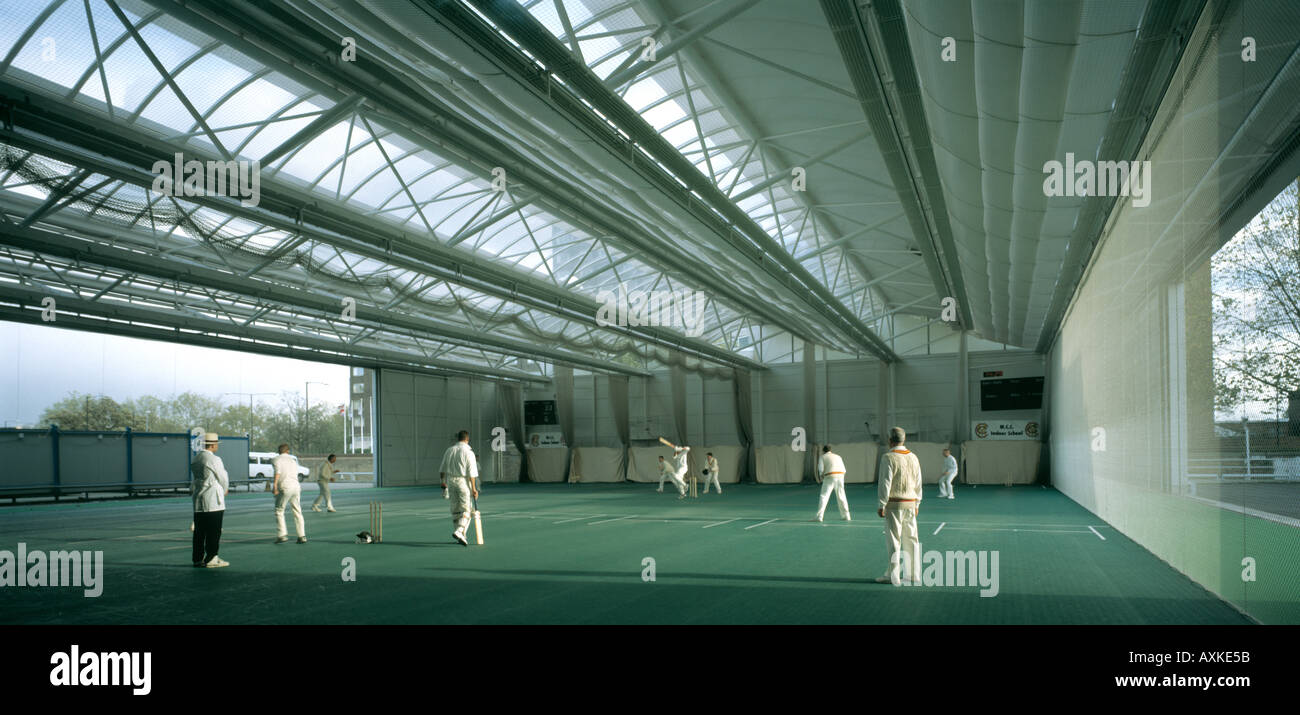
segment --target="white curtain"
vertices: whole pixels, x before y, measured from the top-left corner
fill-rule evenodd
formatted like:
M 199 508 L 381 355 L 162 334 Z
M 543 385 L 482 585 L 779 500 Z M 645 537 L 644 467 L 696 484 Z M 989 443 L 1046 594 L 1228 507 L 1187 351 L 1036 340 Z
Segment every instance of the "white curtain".
M 623 448 L 595 447 L 579 447 L 571 450 L 571 456 L 568 482 L 573 483 L 622 482 L 625 478 L 625 457 Z

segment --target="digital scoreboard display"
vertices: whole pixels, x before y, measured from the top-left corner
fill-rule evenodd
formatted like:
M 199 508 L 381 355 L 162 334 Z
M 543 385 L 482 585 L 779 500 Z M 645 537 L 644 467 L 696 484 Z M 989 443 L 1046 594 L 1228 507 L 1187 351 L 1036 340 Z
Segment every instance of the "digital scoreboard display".
M 1044 377 L 1028 377 L 1024 378 L 986 379 L 981 381 L 980 396 L 981 411 L 1035 410 L 1041 409 L 1044 383 Z
M 530 400 L 524 402 L 525 425 L 554 425 L 558 424 L 555 400 Z

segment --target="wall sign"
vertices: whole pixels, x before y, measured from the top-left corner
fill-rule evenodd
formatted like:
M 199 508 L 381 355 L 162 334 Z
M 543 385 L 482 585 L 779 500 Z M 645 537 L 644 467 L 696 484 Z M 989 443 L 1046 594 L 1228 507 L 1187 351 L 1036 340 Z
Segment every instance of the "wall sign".
M 536 447 L 544 447 L 559 446 L 563 445 L 562 433 L 556 432 L 534 432 L 529 434 L 526 444 L 529 448 Z
M 1039 422 L 1033 421 L 1026 421 L 1006 420 L 1004 421 L 981 421 L 972 423 L 972 439 L 976 441 L 1011 440 L 1039 440 L 1041 435 Z

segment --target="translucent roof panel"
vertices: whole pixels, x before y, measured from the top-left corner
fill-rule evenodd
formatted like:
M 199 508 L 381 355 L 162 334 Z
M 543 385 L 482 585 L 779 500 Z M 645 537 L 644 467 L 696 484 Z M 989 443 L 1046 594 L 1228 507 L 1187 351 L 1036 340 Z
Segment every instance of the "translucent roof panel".
M 543 191 L 511 181 L 506 191 L 495 190 L 485 165 L 466 162 L 391 118 L 382 122 L 363 104 L 316 134 L 299 134 L 343 97 L 318 95 L 290 65 L 268 66 L 143 2 L 123 0 L 119 3 L 140 36 L 134 37 L 104 0 L 10 0 L 0 4 L 0 56 L 13 61 L 0 69 L 5 78 L 110 118 L 114 125 L 201 155 L 218 156 L 218 145 L 238 158 L 258 160 L 296 136 L 302 140 L 261 169 L 263 180 L 284 190 L 303 187 L 382 231 L 398 226 L 406 236 L 437 243 L 559 289 L 556 293 L 593 299 L 617 287 L 683 291 L 698 288 L 626 251 L 627 238 L 602 235 L 574 207 L 549 205 Z M 174 251 L 188 261 L 222 259 L 222 269 L 260 275 L 258 265 L 276 266 L 270 274 L 303 285 L 347 285 L 379 303 L 477 328 L 488 326 L 539 344 L 558 339 L 573 340 L 566 348 L 608 354 L 638 347 L 624 335 L 395 266 L 376 256 L 354 255 L 329 243 L 183 199 L 156 195 L 146 187 L 114 181 L 54 211 L 50 217 L 94 213 L 128 234 L 123 239 L 142 250 Z M 572 3 L 565 11 L 587 55 L 617 64 L 630 55 L 645 22 L 628 7 L 591 8 Z M 682 144 L 701 142 L 681 96 L 668 97 L 662 85 L 652 82 L 644 86 L 660 125 L 680 127 Z M 711 303 L 710 341 L 733 344 L 746 306 L 728 307 Z M 0 194 L 16 201 L 45 197 L 60 177 L 27 184 L 9 175 Z M 703 144 L 742 140 L 721 117 L 704 114 L 714 132 Z M 564 34 L 565 21 L 550 2 L 549 28 Z M 57 171 L 57 162 L 41 157 L 41 172 Z M 672 233 L 667 240 L 689 244 L 689 237 Z M 81 184 L 88 188 L 103 178 L 93 175 Z M 714 107 L 702 94 L 699 107 Z M 302 330 L 329 332 L 319 325 Z M 715 172 L 731 166 L 719 160 Z

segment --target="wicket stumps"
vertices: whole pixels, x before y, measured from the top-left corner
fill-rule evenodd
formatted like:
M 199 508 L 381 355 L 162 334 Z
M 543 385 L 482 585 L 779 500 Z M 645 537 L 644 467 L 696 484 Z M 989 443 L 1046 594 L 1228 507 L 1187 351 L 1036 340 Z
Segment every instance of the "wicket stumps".
M 691 475 L 690 488 L 690 496 L 693 498 L 698 498 L 698 491 L 697 487 L 698 479 L 695 475 Z
M 381 501 L 370 501 L 370 532 L 375 542 L 382 542 L 383 538 L 383 506 Z

